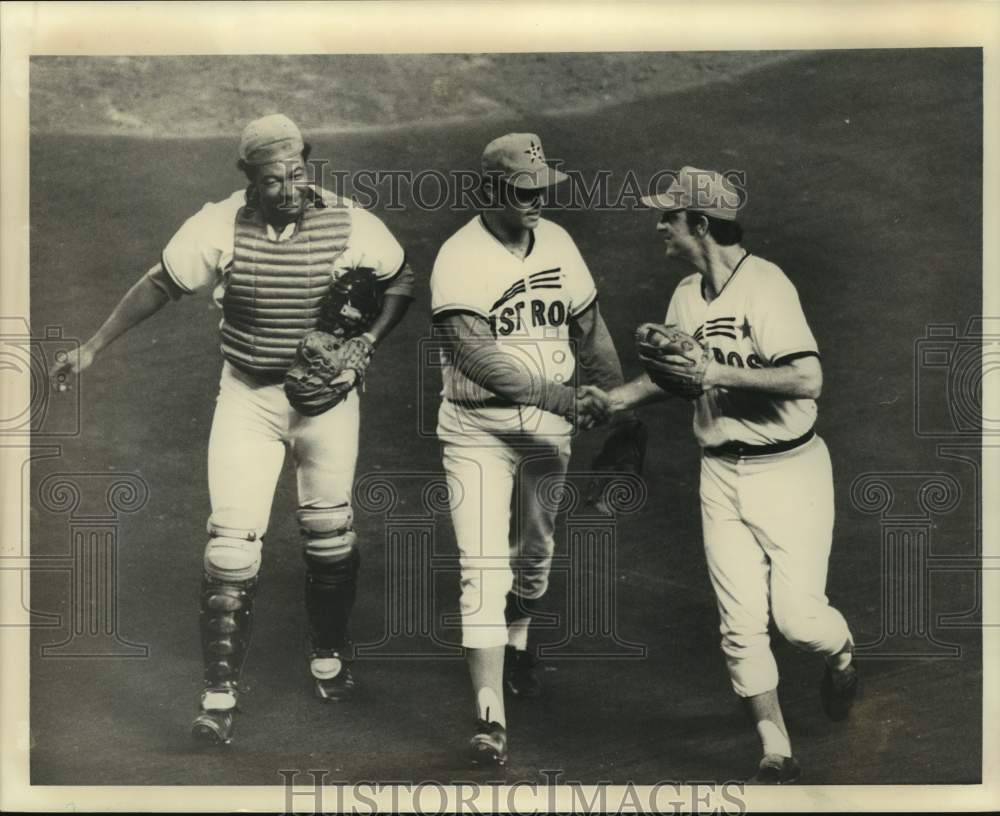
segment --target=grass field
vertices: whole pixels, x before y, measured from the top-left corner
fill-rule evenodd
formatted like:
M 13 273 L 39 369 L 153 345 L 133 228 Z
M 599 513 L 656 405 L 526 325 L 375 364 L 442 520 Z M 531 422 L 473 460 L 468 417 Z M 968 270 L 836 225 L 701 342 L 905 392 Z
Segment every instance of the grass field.
M 584 111 L 544 115 L 502 111 L 497 119 L 316 137 L 314 154 L 346 170 L 474 167 L 484 143 L 507 130 L 533 129 L 568 167 L 644 175 L 685 164 L 747 171 L 747 246 L 782 266 L 796 283 L 823 355 L 825 380 L 818 427 L 833 455 L 838 517 L 828 592 L 872 657 L 864 662 L 864 696 L 849 724 L 827 723 L 818 705 L 819 663 L 776 640 L 787 720 L 809 784 L 968 783 L 980 778 L 982 666 L 979 630 L 939 627 L 937 616 L 975 610 L 977 581 L 971 571 L 935 574 L 929 586 L 932 635 L 961 649 L 956 659 L 877 659 L 883 626 L 881 518 L 853 505 L 850 485 L 863 474 L 950 474 L 963 489 L 956 509 L 929 518 L 934 555 L 964 555 L 977 547 L 976 439 L 970 465 L 941 454 L 937 440 L 914 435 L 915 345 L 930 324 L 964 324 L 981 310 L 981 62 L 978 50 L 826 52 L 800 56 L 706 84 Z M 196 599 L 208 511 L 205 454 L 219 370 L 217 313 L 205 299 L 174 304 L 108 351 L 80 383 L 81 433 L 32 468 L 32 554 L 53 556 L 68 550 L 67 515 L 46 511 L 36 499 L 39 486 L 50 474 L 138 473 L 150 490 L 148 504 L 120 521 L 119 632 L 149 647 L 148 659 L 39 658 L 38 646 L 66 638 L 60 629 L 35 631 L 30 683 L 33 784 L 280 784 L 279 769 L 328 768 L 335 779 L 470 779 L 459 752 L 472 718 L 463 661 L 373 658 L 358 662 L 362 697 L 348 708 L 322 707 L 309 697 L 303 657 L 302 566 L 294 520 L 294 480 L 286 472 L 275 497 L 249 678 L 253 686 L 231 752 L 196 754 L 187 737 L 200 686 Z M 717 615 L 701 549 L 695 445 L 684 405 L 645 410 L 651 433 L 647 505 L 619 523 L 616 571 L 619 635 L 649 648 L 645 660 L 550 660 L 544 703 L 510 705 L 512 763 L 506 779 L 533 779 L 546 767 L 586 782 L 742 778 L 756 759 L 757 745 L 731 693 L 718 643 Z M 111 135 L 80 136 L 35 131 L 31 143 L 31 314 L 33 329 L 59 324 L 69 336 L 87 337 L 189 214 L 242 184 L 233 166 L 234 136 L 160 140 Z M 373 472 L 398 480 L 402 502 L 419 503 L 420 475 L 441 471 L 435 440 L 418 432 L 420 407 L 436 407 L 437 377 L 419 377 L 419 343 L 429 332 L 428 276 L 437 247 L 467 217 L 459 212 L 378 212 L 402 242 L 423 285 L 407 319 L 379 354 L 364 396 L 358 480 Z M 664 266 L 650 213 L 554 211 L 549 215 L 574 235 L 598 282 L 602 306 L 629 374 L 637 373 L 629 336 L 639 322 L 661 318 L 680 270 Z M 365 556 L 354 638 L 377 641 L 385 616 L 386 527 L 379 514 L 361 514 L 357 524 Z M 32 607 L 65 615 L 70 607 L 64 574 L 33 572 Z M 440 609 L 455 609 L 458 583 L 452 574 L 436 582 Z M 448 522 L 438 518 L 434 548 L 445 555 L 456 550 Z M 579 443 L 572 467 L 584 470 L 598 439 Z M 565 603 L 567 586 L 557 578 L 548 599 L 553 610 Z M 914 499 L 900 495 L 894 512 L 914 518 Z

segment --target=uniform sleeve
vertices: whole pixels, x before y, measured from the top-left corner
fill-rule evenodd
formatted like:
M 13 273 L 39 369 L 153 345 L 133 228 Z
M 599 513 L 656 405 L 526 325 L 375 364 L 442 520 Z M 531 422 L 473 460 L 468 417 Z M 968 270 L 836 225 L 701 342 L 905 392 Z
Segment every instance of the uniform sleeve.
M 230 215 L 227 226 L 223 208 L 216 204 L 208 204 L 186 221 L 168 242 L 162 253 L 162 266 L 172 281 L 185 293 L 193 293 L 212 287 L 216 282 L 222 257 L 228 240 L 230 249 L 232 244 L 233 222 Z
M 405 257 L 404 250 L 383 222 L 376 216 L 360 207 L 353 207 L 351 211 L 352 219 L 351 232 L 347 248 L 337 260 L 334 267 L 335 272 L 352 266 L 363 266 L 375 268 L 377 279 L 384 283 L 388 283 L 398 276 L 405 266 Z
M 755 289 L 755 301 L 751 319 L 751 328 L 754 344 L 762 358 L 772 365 L 779 365 L 804 356 L 819 356 L 817 344 L 805 317 L 796 289 L 784 273 L 776 269 L 774 275 L 767 281 L 767 285 Z
M 467 313 L 489 320 L 489 309 L 482 301 L 481 293 L 474 287 L 470 266 L 461 255 L 445 245 L 439 252 L 434 264 L 431 277 L 431 303 L 432 313 L 435 318 L 440 318 L 454 312 Z
M 569 235 L 565 234 L 566 247 L 565 252 L 566 258 L 564 270 L 566 275 L 566 286 L 570 300 L 569 310 L 572 316 L 579 315 L 593 304 L 597 296 L 596 286 L 588 267 L 575 243 Z

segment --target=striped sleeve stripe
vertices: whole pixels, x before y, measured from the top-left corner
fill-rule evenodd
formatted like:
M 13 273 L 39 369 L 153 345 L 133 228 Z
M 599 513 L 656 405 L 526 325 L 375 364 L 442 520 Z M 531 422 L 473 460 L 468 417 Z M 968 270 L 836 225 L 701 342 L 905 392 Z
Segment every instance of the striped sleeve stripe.
M 470 315 L 481 318 L 485 320 L 489 320 L 489 316 L 485 313 L 476 309 L 466 306 L 458 304 L 449 304 L 433 311 L 433 320 L 438 321 L 455 314 L 461 314 Z
M 165 256 L 161 254 L 161 264 L 171 279 L 184 293 L 193 294 L 193 290 L 182 283 L 180 281 L 170 268 L 165 259 Z
M 785 365 L 795 360 L 812 356 L 821 359 L 818 351 L 808 350 L 807 350 L 785 354 L 772 360 L 772 365 L 776 366 Z
M 571 311 L 571 315 L 575 317 L 586 311 L 597 299 L 597 291 L 595 287 L 586 299 L 579 307 L 574 307 Z
M 400 275 L 400 274 L 407 265 L 408 259 L 404 251 L 404 254 L 402 260 L 397 270 L 390 275 L 378 279 L 379 284 L 388 284 Z

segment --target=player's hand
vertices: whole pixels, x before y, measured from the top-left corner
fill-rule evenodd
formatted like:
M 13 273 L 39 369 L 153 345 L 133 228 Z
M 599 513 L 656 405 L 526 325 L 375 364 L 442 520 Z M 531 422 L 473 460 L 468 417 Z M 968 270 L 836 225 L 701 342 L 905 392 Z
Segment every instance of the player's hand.
M 608 399 L 609 419 L 624 411 L 630 410 L 630 406 L 627 401 L 625 394 L 625 386 L 618 386 L 605 393 Z
M 576 426 L 582 430 L 590 430 L 604 424 L 609 420 L 611 413 L 611 403 L 607 394 L 602 389 L 588 385 L 579 387 L 576 394 Z
M 70 380 L 91 366 L 96 354 L 85 344 L 75 349 L 57 352 L 55 365 L 50 374 L 50 381 L 54 390 L 61 392 L 68 391 L 71 387 Z

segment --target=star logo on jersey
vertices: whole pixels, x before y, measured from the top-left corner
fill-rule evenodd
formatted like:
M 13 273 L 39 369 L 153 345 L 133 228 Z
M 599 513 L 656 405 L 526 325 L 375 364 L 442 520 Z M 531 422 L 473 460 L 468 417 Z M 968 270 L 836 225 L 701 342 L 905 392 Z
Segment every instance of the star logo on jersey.
M 523 152 L 529 156 L 531 162 L 542 161 L 544 160 L 544 156 L 542 152 L 541 145 L 532 140 L 528 149 Z
M 750 338 L 751 336 L 752 327 L 749 323 L 748 318 L 745 317 L 743 322 L 739 328 L 741 332 L 742 338 Z

